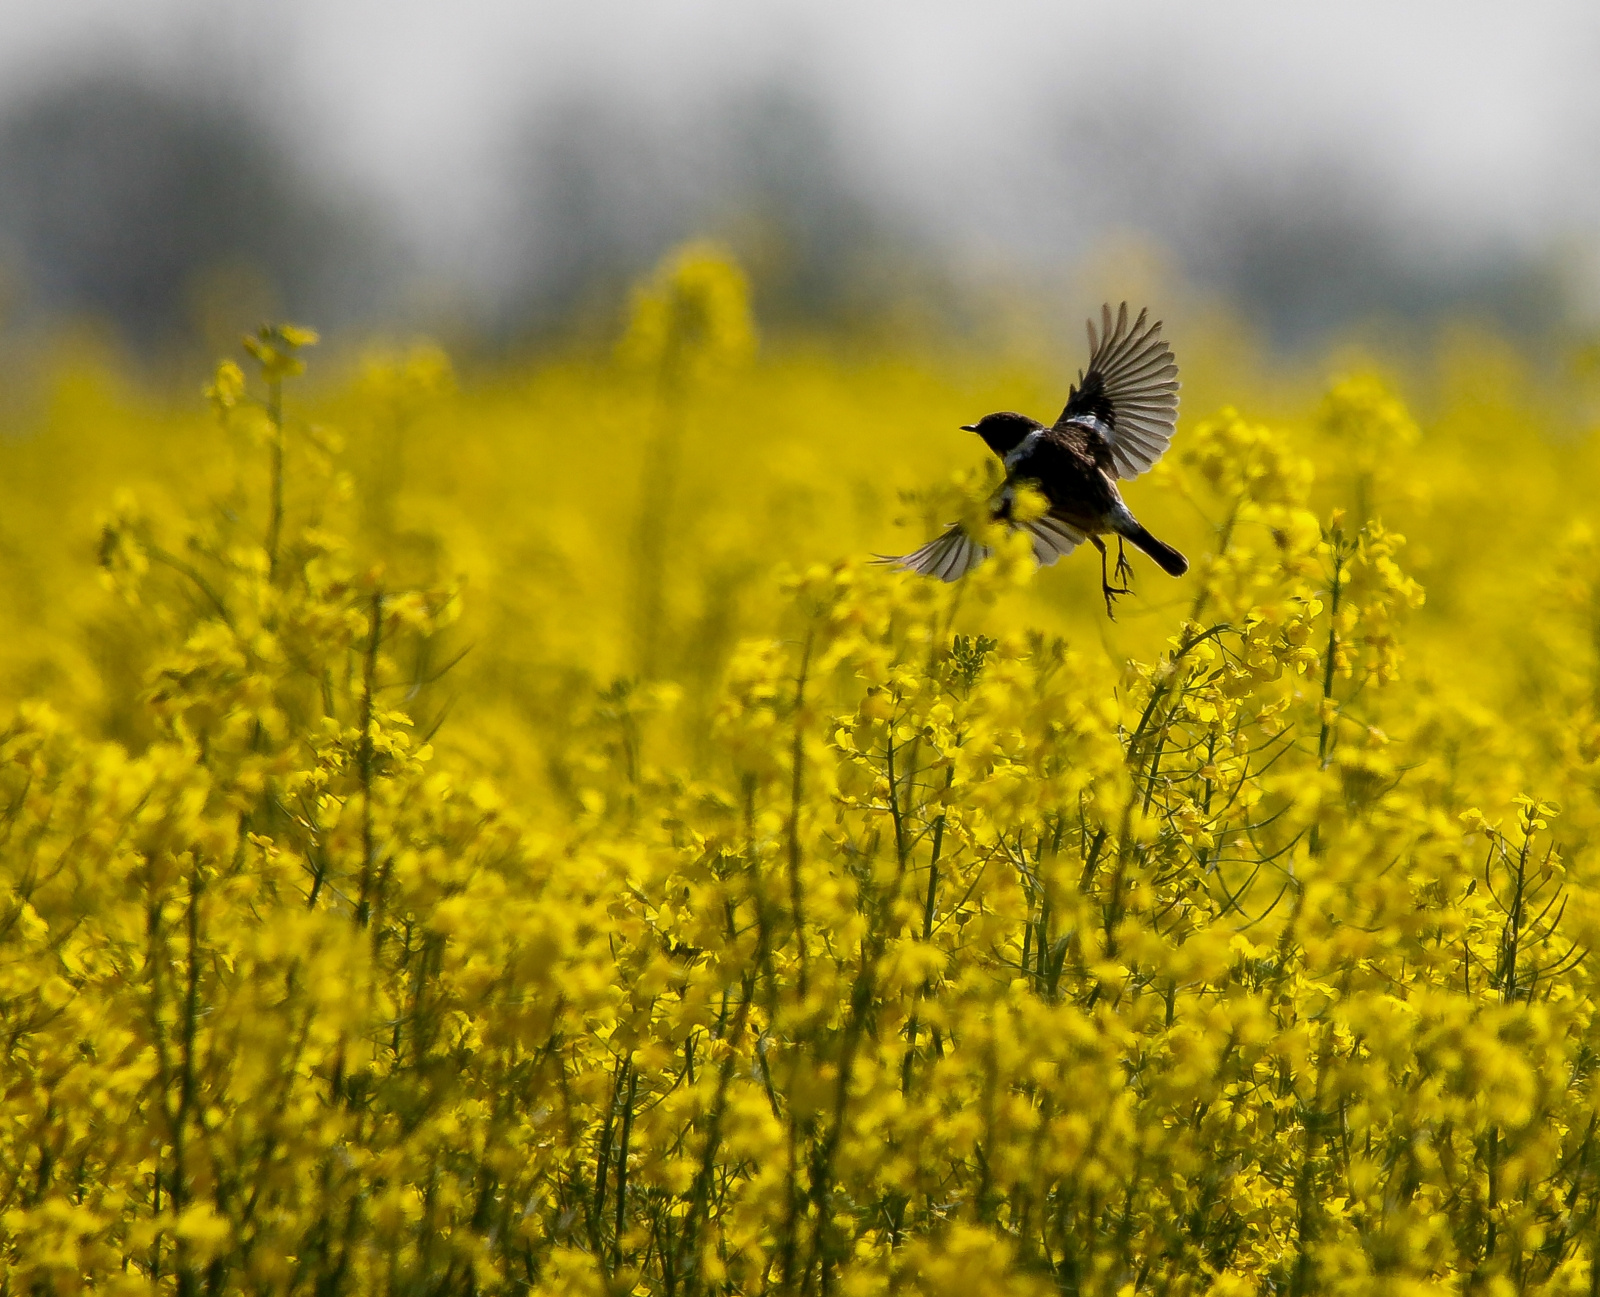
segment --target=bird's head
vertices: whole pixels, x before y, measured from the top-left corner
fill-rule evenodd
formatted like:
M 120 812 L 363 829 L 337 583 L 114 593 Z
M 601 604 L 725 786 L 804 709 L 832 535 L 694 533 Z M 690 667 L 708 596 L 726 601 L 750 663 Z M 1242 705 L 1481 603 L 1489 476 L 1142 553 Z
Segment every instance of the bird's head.
M 962 426 L 963 430 L 978 433 L 995 454 L 1002 457 L 1014 449 L 1030 434 L 1044 426 L 1027 416 L 1012 412 L 999 412 L 986 415 L 976 424 Z

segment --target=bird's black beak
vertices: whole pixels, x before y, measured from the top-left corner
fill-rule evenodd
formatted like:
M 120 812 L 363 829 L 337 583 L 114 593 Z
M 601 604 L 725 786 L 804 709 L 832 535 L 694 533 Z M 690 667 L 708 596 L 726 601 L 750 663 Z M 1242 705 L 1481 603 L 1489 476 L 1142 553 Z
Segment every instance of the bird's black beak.
M 977 425 L 973 425 L 961 425 L 961 430 L 972 432 L 977 432 Z

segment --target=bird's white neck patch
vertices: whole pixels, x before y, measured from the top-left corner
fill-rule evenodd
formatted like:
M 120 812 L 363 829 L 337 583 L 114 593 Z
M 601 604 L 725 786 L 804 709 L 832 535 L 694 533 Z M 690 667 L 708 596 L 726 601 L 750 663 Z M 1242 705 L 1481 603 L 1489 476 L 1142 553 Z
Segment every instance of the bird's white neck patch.
M 1016 464 L 1031 454 L 1032 450 L 1037 444 L 1043 433 L 1043 429 L 1036 429 L 1026 435 L 1023 440 L 1003 457 L 1003 462 L 1008 472 L 1014 469 Z

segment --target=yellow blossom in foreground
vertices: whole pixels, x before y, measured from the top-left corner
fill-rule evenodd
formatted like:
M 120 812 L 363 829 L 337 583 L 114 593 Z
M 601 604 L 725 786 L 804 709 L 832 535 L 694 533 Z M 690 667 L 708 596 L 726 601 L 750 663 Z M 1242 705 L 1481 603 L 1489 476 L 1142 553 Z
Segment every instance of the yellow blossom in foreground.
M 140 407 L 68 372 L 36 437 L 0 445 L 0 527 L 33 527 L 59 509 L 82 544 L 69 553 L 11 534 L 0 673 L 15 701 L 0 733 L 0 1292 L 771 1294 L 1583 1292 L 1594 1284 L 1600 1190 L 1596 997 L 1600 571 L 1580 444 L 1527 439 L 1514 471 L 1531 516 L 1564 519 L 1547 572 L 1488 546 L 1468 495 L 1499 457 L 1468 365 L 1436 419 L 1419 419 L 1370 375 L 1337 383 L 1299 430 L 1228 411 L 1185 425 L 1146 499 L 1197 557 L 1185 584 L 1146 576 L 1114 627 L 1101 620 L 1093 563 L 1037 575 L 1019 538 L 955 588 L 840 555 L 887 547 L 894 488 L 932 522 L 980 515 L 993 475 L 905 453 L 1016 377 L 970 372 L 958 391 L 896 356 L 754 358 L 743 276 L 714 248 L 694 246 L 640 288 L 620 362 L 459 383 L 436 347 L 370 356 L 352 387 L 305 398 L 293 384 L 309 331 L 267 327 L 209 385 L 210 420 Z M 1433 473 L 1432 504 L 1403 484 Z

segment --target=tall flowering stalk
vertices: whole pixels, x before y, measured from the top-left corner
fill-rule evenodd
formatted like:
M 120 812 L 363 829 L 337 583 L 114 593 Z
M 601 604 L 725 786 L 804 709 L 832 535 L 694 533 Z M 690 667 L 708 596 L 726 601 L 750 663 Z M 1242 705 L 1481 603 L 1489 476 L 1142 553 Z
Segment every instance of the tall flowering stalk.
M 635 586 L 634 632 L 636 669 L 647 676 L 661 674 L 660 654 L 672 554 L 682 543 L 677 494 L 684 437 L 695 399 L 706 387 L 747 362 L 755 349 L 755 333 L 748 305 L 748 284 L 742 271 L 725 250 L 712 243 L 694 243 L 675 250 L 634 293 L 628 325 L 617 350 L 621 363 L 645 375 L 651 391 L 647 426 L 633 433 L 647 438 L 634 538 Z

